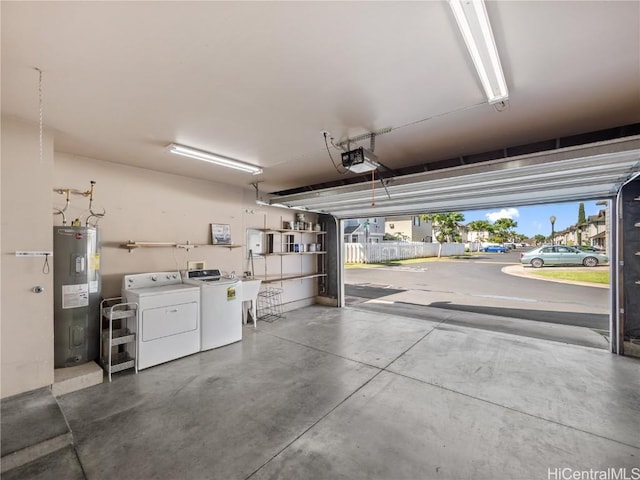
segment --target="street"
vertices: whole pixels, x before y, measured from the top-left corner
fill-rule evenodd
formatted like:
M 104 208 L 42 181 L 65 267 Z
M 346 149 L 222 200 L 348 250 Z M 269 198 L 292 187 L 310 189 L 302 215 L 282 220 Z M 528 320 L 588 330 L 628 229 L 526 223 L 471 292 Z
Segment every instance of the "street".
M 502 268 L 508 265 L 519 264 L 520 251 L 516 250 L 503 254 L 482 253 L 468 259 L 447 259 L 433 260 L 407 265 L 367 267 L 350 267 L 345 269 L 345 290 L 348 304 L 358 304 L 371 299 L 375 299 L 447 309 L 550 323 L 585 327 L 605 331 L 609 328 L 609 289 L 552 282 L 514 276 L 502 272 Z

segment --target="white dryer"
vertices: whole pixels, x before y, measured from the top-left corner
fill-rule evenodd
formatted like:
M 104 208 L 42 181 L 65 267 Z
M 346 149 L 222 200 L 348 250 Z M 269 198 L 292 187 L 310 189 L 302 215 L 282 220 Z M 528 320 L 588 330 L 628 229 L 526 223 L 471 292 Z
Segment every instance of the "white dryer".
M 126 298 L 126 302 L 136 302 L 139 306 L 139 314 L 137 332 L 137 358 L 139 370 L 195 353 L 200 352 L 200 289 L 193 285 L 184 284 L 179 272 L 157 272 L 129 275 L 123 278 L 122 297 Z
M 203 270 L 189 270 L 184 273 L 183 280 L 185 284 L 197 285 L 200 289 L 201 295 L 200 299 L 201 309 L 201 351 L 217 348 L 242 340 L 242 283 L 236 278 L 223 277 L 218 269 L 205 269 Z

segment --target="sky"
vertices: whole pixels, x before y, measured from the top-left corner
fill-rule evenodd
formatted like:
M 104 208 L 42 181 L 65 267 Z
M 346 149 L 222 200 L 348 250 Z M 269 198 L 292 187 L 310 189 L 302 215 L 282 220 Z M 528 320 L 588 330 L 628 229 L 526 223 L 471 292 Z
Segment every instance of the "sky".
M 580 202 L 540 205 L 532 206 L 510 207 L 486 210 L 478 210 L 462 212 L 465 218 L 464 224 L 477 220 L 487 220 L 492 223 L 499 218 L 510 218 L 517 222 L 516 232 L 525 235 L 530 238 L 538 234 L 549 236 L 551 232 L 551 225 L 550 218 L 553 214 L 556 218 L 554 229 L 557 232 L 577 223 Z M 595 201 L 584 201 L 585 216 L 595 215 L 601 210 L 605 209 L 605 205 L 597 205 Z

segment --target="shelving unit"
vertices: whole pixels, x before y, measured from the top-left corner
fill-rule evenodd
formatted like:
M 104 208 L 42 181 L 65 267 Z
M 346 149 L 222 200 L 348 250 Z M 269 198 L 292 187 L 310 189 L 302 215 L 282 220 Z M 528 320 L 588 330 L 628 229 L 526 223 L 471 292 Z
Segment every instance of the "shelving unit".
M 100 305 L 101 323 L 100 362 L 102 367 L 107 373 L 110 382 L 113 373 L 133 368 L 137 374 L 137 351 L 136 336 L 138 329 L 138 303 L 125 303 L 123 297 L 114 297 L 103 300 Z M 112 351 L 116 348 L 117 352 Z
M 262 231 L 266 237 L 265 242 L 268 250 L 271 247 L 274 251 L 268 251 L 260 254 L 261 257 L 279 256 L 281 258 L 279 274 L 269 274 L 266 261 L 264 268 L 264 275 L 259 277 L 266 284 L 297 280 L 301 280 L 326 277 L 324 257 L 327 253 L 324 251 L 326 231 L 304 229 L 306 230 L 277 228 L 263 228 L 258 230 Z M 297 256 L 301 257 L 300 268 L 299 274 L 290 274 L 284 273 L 284 268 L 282 258 L 289 256 Z M 302 259 L 305 256 L 318 256 L 318 261 L 314 271 L 305 271 Z M 312 243 L 315 247 L 313 251 L 308 251 L 306 246 Z M 312 242 L 304 241 L 309 239 L 313 240 Z M 270 242 L 269 235 L 273 236 Z M 275 241 L 277 236 L 280 242 Z M 279 250 L 275 248 L 278 244 Z M 323 281 L 321 285 L 325 285 Z

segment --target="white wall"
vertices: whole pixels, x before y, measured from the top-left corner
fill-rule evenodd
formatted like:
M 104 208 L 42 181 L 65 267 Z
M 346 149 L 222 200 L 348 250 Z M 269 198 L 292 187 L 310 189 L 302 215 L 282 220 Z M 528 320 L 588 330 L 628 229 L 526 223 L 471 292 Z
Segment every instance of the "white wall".
M 99 222 L 102 248 L 101 257 L 101 273 L 103 281 L 102 296 L 119 296 L 123 274 L 186 269 L 188 261 L 205 261 L 207 268 L 218 268 L 225 272 L 233 271 L 238 275 L 250 269 L 246 244 L 246 228 L 282 228 L 282 221 L 294 221 L 295 211 L 260 206 L 255 203 L 255 191 L 251 188 L 244 188 L 158 172 L 56 152 L 54 166 L 54 183 L 56 188 L 89 189 L 91 179 L 96 182 L 94 193 L 94 211 L 106 210 L 106 215 Z M 309 257 L 284 257 L 254 258 L 255 275 L 264 275 L 266 262 L 267 275 L 279 274 L 281 270 L 290 275 L 300 273 L 301 268 L 309 271 L 313 266 L 300 264 L 309 261 Z M 285 302 L 293 302 L 314 297 L 316 293 L 315 282 L 310 280 L 277 284 L 285 288 Z M 230 224 L 232 243 L 242 245 L 241 249 L 210 245 L 210 223 Z M 119 246 L 130 241 L 190 243 L 204 245 L 188 250 L 172 247 L 140 248 L 129 252 Z M 79 196 L 73 196 L 68 221 L 76 217 L 84 222 L 89 199 Z M 57 207 L 64 205 L 64 196 L 58 194 L 54 201 Z M 55 225 L 61 224 L 61 216 L 55 216 Z
M 43 273 L 44 258 L 40 257 L 15 257 L 15 251 L 51 251 L 53 246 L 51 212 L 53 157 L 53 142 L 50 135 L 45 135 L 42 162 L 40 156 L 38 127 L 15 120 L 2 117 L 1 174 L 1 315 L 0 319 L 1 339 L 1 397 L 5 397 L 49 385 L 53 382 L 53 272 Z M 44 293 L 34 294 L 31 289 L 38 285 L 44 287 Z
M 259 206 L 255 203 L 255 192 L 250 186 L 246 188 L 156 172 L 54 151 L 52 136 L 46 135 L 43 162 L 39 160 L 38 127 L 15 120 L 2 118 L 2 220 L 1 241 L 2 253 L 1 274 L 2 398 L 52 384 L 53 380 L 53 272 L 47 275 L 42 272 L 43 258 L 16 258 L 16 250 L 53 250 L 52 225 L 62 225 L 62 216 L 53 215 L 52 205 L 59 208 L 64 207 L 65 197 L 52 191 L 58 188 L 70 188 L 81 192 L 90 189 L 90 181 L 95 181 L 94 211 L 106 210 L 106 215 L 99 223 L 102 247 L 100 267 L 103 280 L 102 296 L 119 296 L 123 274 L 156 271 L 186 269 L 188 260 L 205 261 L 208 268 L 217 268 L 240 275 L 249 268 L 246 245 L 246 228 L 282 228 L 282 221 L 294 221 L 295 211 Z M 210 244 L 210 223 L 230 224 L 233 243 L 244 246 L 236 249 L 206 245 L 188 251 L 171 247 L 138 249 L 130 252 L 118 246 L 129 241 L 145 241 Z M 297 256 L 257 258 L 254 262 L 256 274 L 278 274 L 293 275 L 314 270 L 317 256 Z M 313 303 L 317 290 L 317 280 L 308 279 L 270 284 L 283 289 L 284 311 Z M 88 198 L 73 194 L 67 214 L 68 223 L 77 217 L 84 223 L 87 217 Z M 30 289 L 37 285 L 45 286 L 45 293 L 35 295 Z M 312 215 L 307 215 L 307 221 L 316 221 Z

